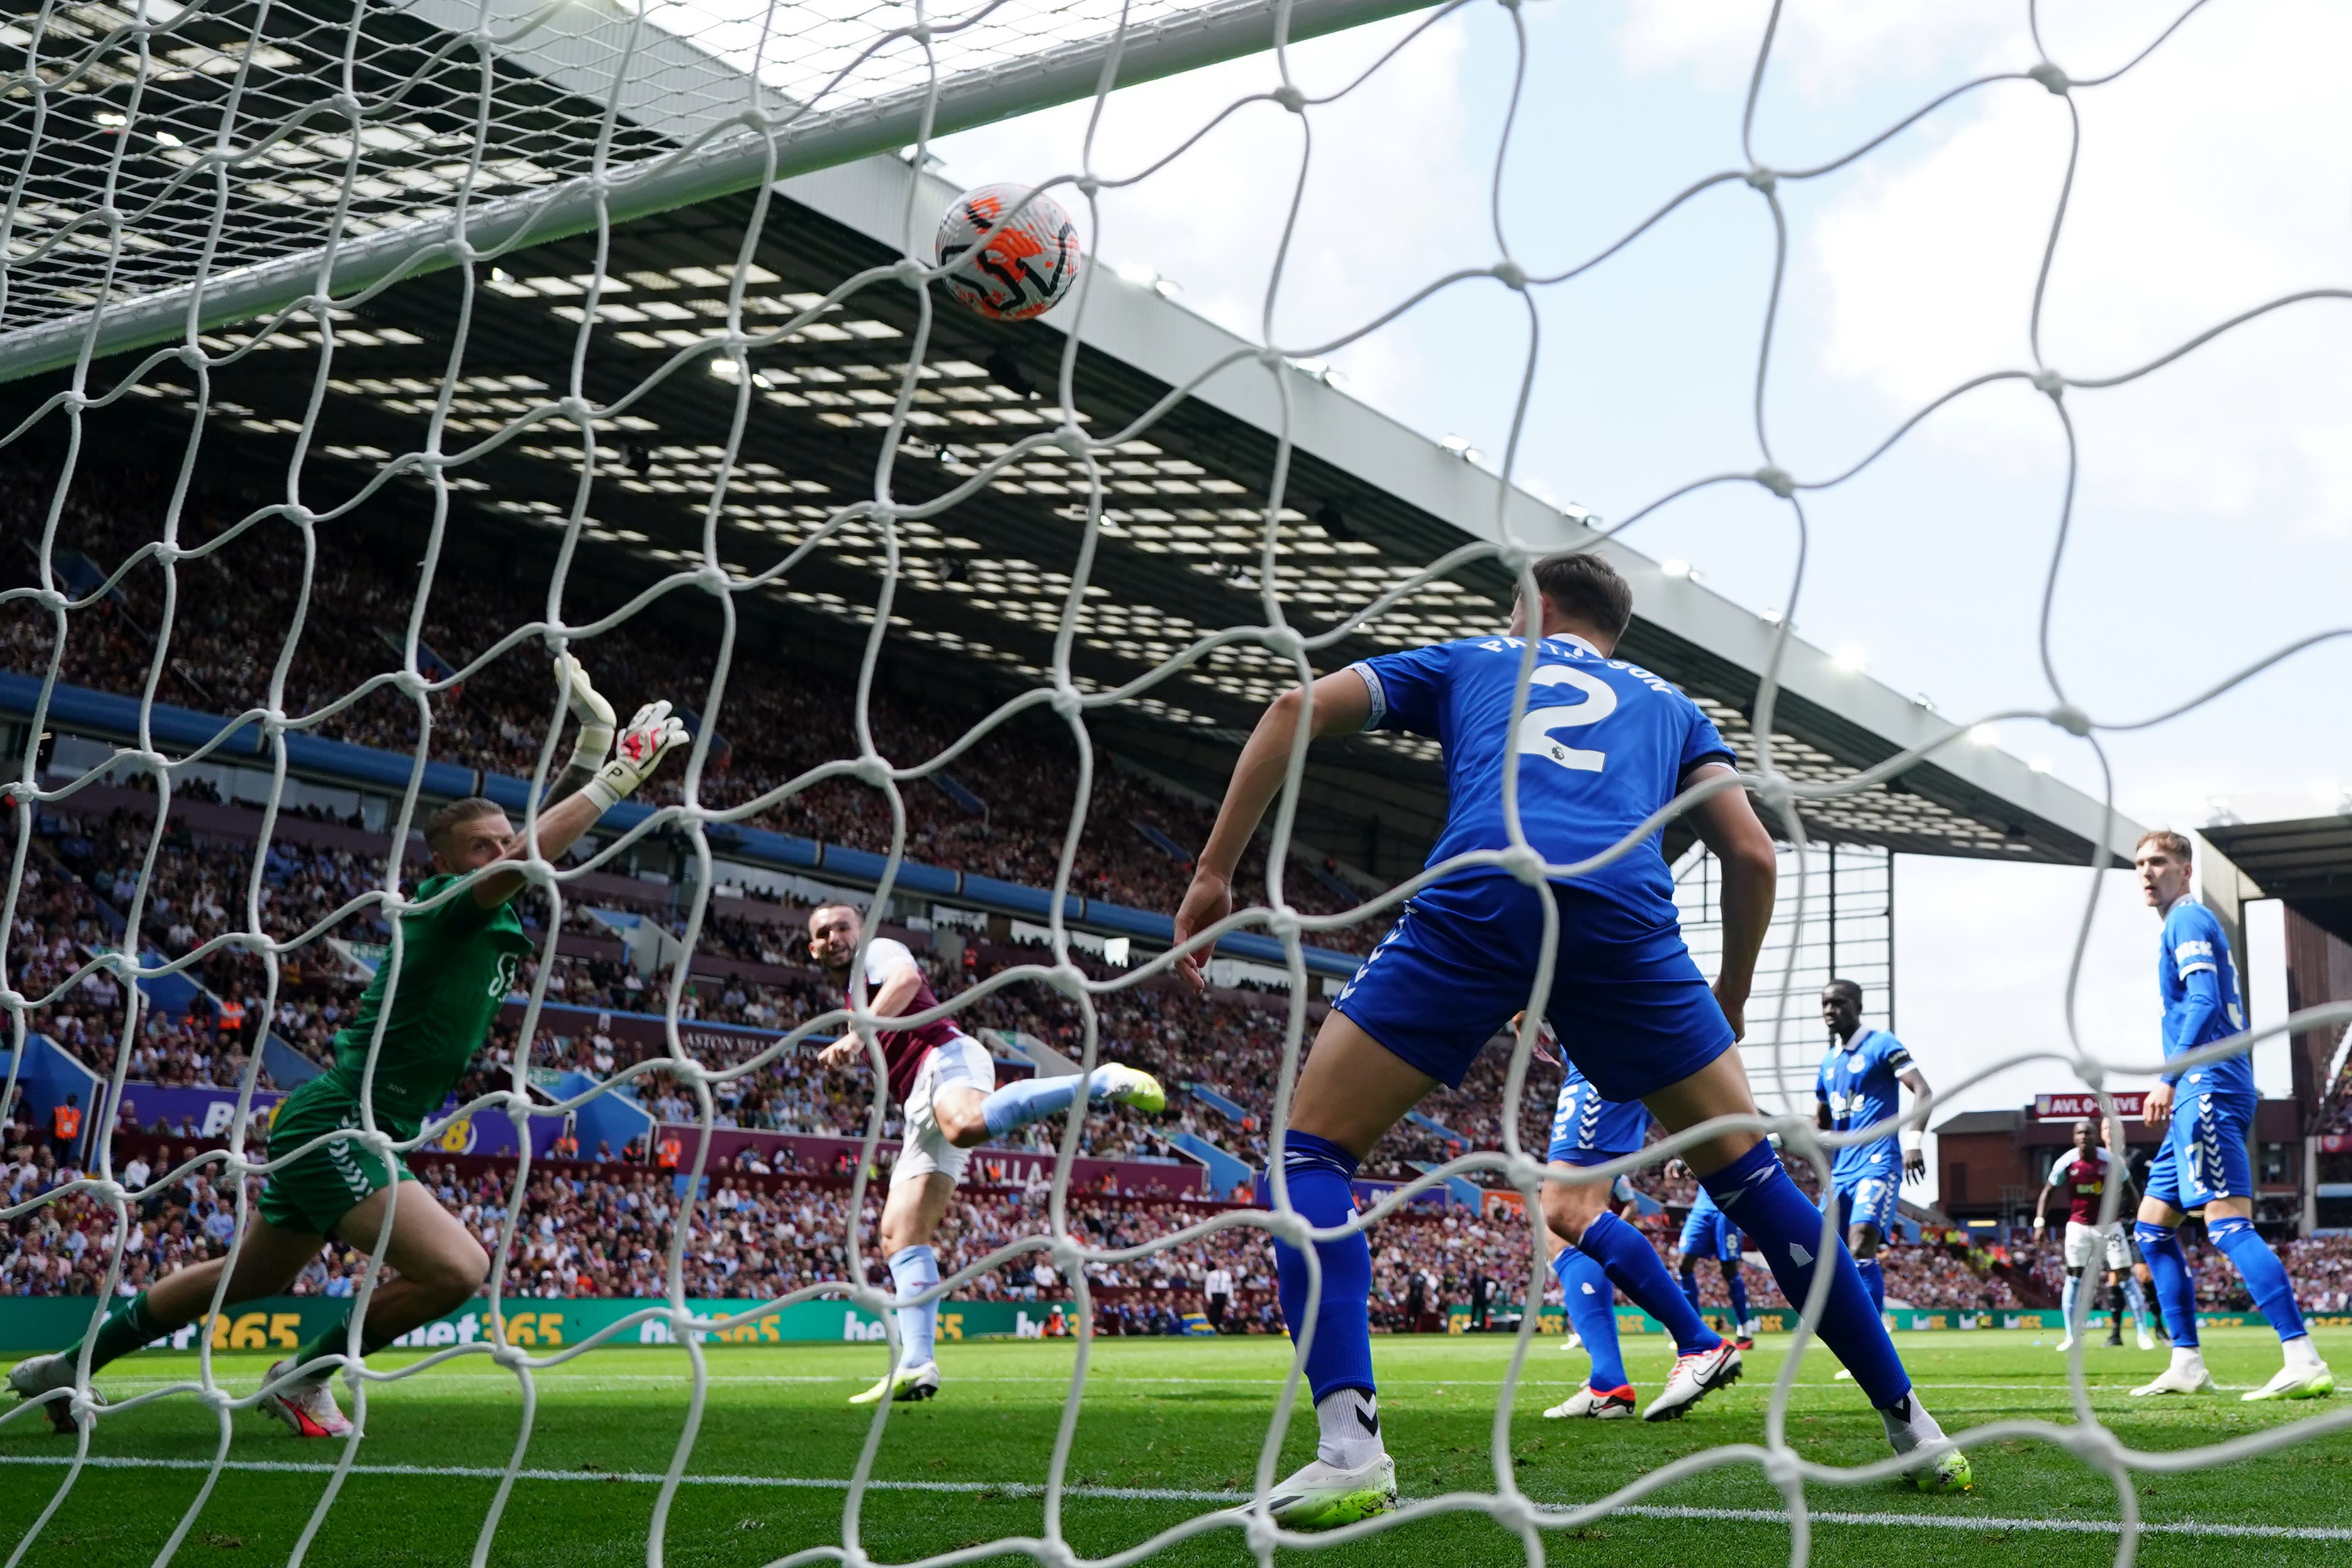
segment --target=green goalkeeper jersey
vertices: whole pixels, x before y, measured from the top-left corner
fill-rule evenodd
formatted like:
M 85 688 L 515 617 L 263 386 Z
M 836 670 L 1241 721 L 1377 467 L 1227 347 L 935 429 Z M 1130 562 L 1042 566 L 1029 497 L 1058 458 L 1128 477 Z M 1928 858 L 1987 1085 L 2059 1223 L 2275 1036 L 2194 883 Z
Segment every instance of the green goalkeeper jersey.
M 493 1016 L 511 988 L 517 963 L 532 946 L 509 900 L 485 910 L 467 892 L 436 907 L 401 917 L 404 951 L 373 1080 L 374 1110 L 379 1119 L 405 1124 L 405 1136 L 442 1105 L 484 1043 Z M 356 1098 L 393 969 L 388 952 L 349 1025 L 335 1035 L 335 1074 Z M 419 902 L 429 900 L 459 879 L 453 874 L 428 876 L 415 894 Z

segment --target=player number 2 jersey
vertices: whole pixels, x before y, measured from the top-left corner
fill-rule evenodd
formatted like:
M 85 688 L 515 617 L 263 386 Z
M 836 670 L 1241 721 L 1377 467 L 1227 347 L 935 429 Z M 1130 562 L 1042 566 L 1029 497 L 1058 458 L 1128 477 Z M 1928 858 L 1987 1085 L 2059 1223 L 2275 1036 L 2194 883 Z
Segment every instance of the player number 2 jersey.
M 2158 984 L 2164 1006 L 2163 1051 L 2168 1058 L 2245 1031 L 2237 972 L 2226 935 L 2213 912 L 2192 897 L 2183 896 L 2166 912 L 2159 952 Z M 2256 1092 L 2250 1054 L 2242 1054 L 2166 1077 L 2182 1098 L 2209 1093 L 2253 1096 Z
M 1708 761 L 1734 766 L 1733 754 L 1708 717 L 1679 688 L 1634 664 L 1604 657 L 1582 638 L 1561 635 L 1538 643 L 1525 716 L 1514 726 L 1511 716 L 1524 640 L 1514 637 L 1463 639 L 1374 658 L 1355 665 L 1371 697 L 1367 729 L 1396 729 L 1438 740 L 1443 746 L 1450 803 L 1447 823 L 1426 863 L 1433 865 L 1463 852 L 1510 847 L 1503 800 L 1504 768 L 1517 767 L 1519 818 L 1528 843 L 1554 865 L 1584 860 L 1612 847 L 1674 797 L 1689 770 Z M 1675 919 L 1671 879 L 1655 831 L 1628 853 L 1576 879 L 1573 885 L 1614 900 L 1664 924 Z
M 1832 1042 L 1817 1078 L 1817 1099 L 1828 1108 L 1832 1130 L 1843 1131 L 1884 1122 L 1899 1113 L 1900 1074 L 1914 1064 L 1906 1049 L 1898 1039 L 1884 1030 L 1864 1029 L 1846 1044 Z M 1892 1155 L 1899 1160 L 1899 1134 L 1891 1130 L 1884 1139 L 1838 1149 L 1832 1166 L 1839 1178 L 1876 1166 Z

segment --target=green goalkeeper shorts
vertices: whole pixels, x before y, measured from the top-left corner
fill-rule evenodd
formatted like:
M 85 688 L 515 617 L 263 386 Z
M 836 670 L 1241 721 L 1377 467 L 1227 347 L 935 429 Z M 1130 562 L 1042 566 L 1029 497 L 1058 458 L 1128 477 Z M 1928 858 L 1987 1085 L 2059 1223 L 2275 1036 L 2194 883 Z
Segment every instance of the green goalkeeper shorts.
M 400 1156 L 382 1157 L 357 1141 L 336 1140 L 323 1143 L 270 1173 L 257 1204 L 260 1217 L 277 1228 L 331 1236 L 344 1215 L 380 1190 L 413 1175 Z M 328 1072 L 298 1088 L 278 1107 L 270 1127 L 268 1146 L 273 1156 L 296 1150 L 326 1132 L 358 1130 L 362 1124 L 357 1094 L 335 1073 Z M 379 1119 L 379 1130 L 395 1138 L 412 1137 L 415 1129 Z M 347 1244 L 366 1245 L 373 1238 L 343 1238 Z

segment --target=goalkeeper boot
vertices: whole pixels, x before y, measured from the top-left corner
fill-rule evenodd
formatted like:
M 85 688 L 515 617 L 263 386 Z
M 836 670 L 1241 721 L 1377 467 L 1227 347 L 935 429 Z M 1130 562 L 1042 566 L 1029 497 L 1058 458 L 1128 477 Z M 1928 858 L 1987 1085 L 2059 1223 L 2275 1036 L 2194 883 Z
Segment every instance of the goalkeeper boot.
M 327 1377 L 310 1379 L 298 1378 L 279 1384 L 263 1395 L 257 1408 L 287 1426 L 297 1438 L 335 1438 L 348 1436 L 352 1430 L 352 1423 L 341 1413 Z M 264 1386 L 276 1383 L 293 1364 L 291 1358 L 275 1363 L 265 1375 Z
M 1392 1510 L 1398 1502 L 1394 1461 L 1384 1453 L 1361 1466 L 1346 1469 L 1317 1458 L 1280 1483 L 1267 1498 L 1267 1510 L 1274 1522 L 1284 1529 L 1308 1531 L 1334 1529 Z
M 78 1363 L 78 1356 L 60 1352 L 33 1356 L 16 1364 L 7 1375 L 7 1387 L 23 1401 L 36 1401 L 58 1390 L 73 1389 Z M 64 1398 L 50 1397 L 46 1403 L 46 1417 L 53 1431 L 70 1436 L 77 1430 L 70 1394 Z M 104 1405 L 103 1399 L 93 1387 L 89 1395 L 91 1405 Z
M 2157 1348 L 2157 1342 L 2151 1334 L 2149 1328 L 2143 1324 L 2137 1328 L 2137 1347 L 2143 1351 L 2152 1351 Z
M 1587 1418 L 1607 1420 L 1629 1418 L 1635 1414 L 1637 1401 L 1633 1387 L 1625 1384 L 1605 1392 L 1584 1384 L 1565 1401 L 1542 1412 L 1547 1419 Z
M 1158 1079 L 1147 1072 L 1118 1063 L 1108 1063 L 1098 1069 L 1097 1082 L 1108 1080 L 1105 1086 L 1109 1099 L 1143 1113 L 1156 1113 L 1165 1110 L 1166 1099 L 1163 1088 Z
M 909 1403 L 930 1399 L 938 1394 L 941 1381 L 939 1368 L 934 1361 L 898 1367 L 870 1388 L 851 1396 L 849 1403 L 853 1405 L 871 1405 L 888 1399 L 894 1402 Z
M 2171 1362 L 2165 1372 L 2147 1384 L 2132 1389 L 2130 1393 L 2134 1397 L 2173 1394 L 2191 1395 L 2214 1392 L 2215 1385 L 2197 1347 L 2182 1347 L 2175 1345 Z
M 1736 1383 L 1743 1373 L 1741 1354 L 1734 1342 L 1723 1341 L 1711 1350 L 1678 1356 L 1664 1392 L 1642 1413 L 1645 1423 L 1678 1419 L 1710 1393 Z

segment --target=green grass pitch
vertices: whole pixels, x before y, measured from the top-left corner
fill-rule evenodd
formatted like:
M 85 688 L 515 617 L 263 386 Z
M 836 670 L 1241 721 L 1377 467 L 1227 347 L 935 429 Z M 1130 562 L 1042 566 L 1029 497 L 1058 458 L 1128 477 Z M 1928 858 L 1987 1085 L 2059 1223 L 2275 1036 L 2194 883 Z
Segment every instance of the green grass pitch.
M 1063 1530 L 1076 1552 L 1094 1557 L 1129 1548 L 1248 1488 L 1288 1347 L 1260 1340 L 1098 1342 L 1077 1426 Z M 749 1566 L 844 1540 L 845 1488 L 870 1421 L 843 1401 L 881 1370 L 877 1346 L 714 1348 L 709 1402 L 664 1544 L 667 1563 Z M 892 1412 L 856 1528 L 873 1560 L 894 1563 L 1042 1531 L 1045 1470 L 1076 1347 L 1055 1342 L 945 1345 L 941 1398 Z M 683 1351 L 632 1348 L 600 1352 L 540 1374 L 536 1426 L 490 1562 L 569 1568 L 643 1563 L 657 1489 L 688 1415 Z M 308 1560 L 321 1564 L 465 1563 L 521 1421 L 516 1380 L 478 1357 L 374 1388 L 360 1458 Z M 1973 1447 L 1977 1490 L 1962 1498 L 1925 1499 L 1893 1482 L 1811 1489 L 1811 1506 L 1842 1517 L 1815 1523 L 1814 1563 L 2090 1567 L 2114 1561 L 2119 1500 L 2111 1480 L 2053 1445 L 2010 1440 Z M 2352 1564 L 2352 1432 L 2336 1429 L 2273 1455 L 2189 1473 L 2140 1477 L 2146 1564 Z M 1721 1444 L 1758 1441 L 1785 1341 L 1761 1342 L 1743 1383 L 1679 1424 L 1551 1422 L 1540 1416 L 1585 1371 L 1584 1356 L 1537 1341 L 1510 1430 L 1510 1459 L 1521 1488 L 1540 1503 L 1587 1502 L 1675 1458 Z M 74 1568 L 149 1563 L 202 1484 L 217 1427 L 194 1398 L 178 1397 L 101 1421 L 92 1451 L 116 1463 L 87 1471 L 22 1561 Z M 1511 1341 L 1482 1336 L 1376 1341 L 1388 1436 L 1407 1498 L 1494 1488 L 1489 1438 Z M 1775 1492 L 1748 1464 L 1683 1480 L 1641 1500 L 1651 1512 L 1545 1532 L 1548 1563 L 1609 1568 L 1785 1563 L 1790 1538 Z M 2262 1331 L 2216 1331 L 2206 1350 L 2224 1394 L 2192 1401 L 2134 1402 L 2125 1391 L 2161 1365 L 2161 1354 L 2091 1347 L 2093 1407 L 2133 1447 L 2179 1450 L 2314 1417 L 2352 1426 L 2352 1399 L 2246 1406 L 2233 1396 L 2274 1369 L 2275 1340 Z M 251 1411 L 238 1415 L 227 1468 L 175 1560 L 178 1563 L 284 1562 L 322 1490 L 340 1446 L 297 1441 Z M 1907 1334 L 1899 1342 L 1931 1406 L 1953 1429 L 2008 1416 L 2070 1420 L 2061 1355 L 2023 1332 Z M 1525 1562 L 1519 1539 L 1481 1515 L 1450 1513 L 1288 1561 L 1421 1568 Z M 1808 1458 L 1853 1465 L 1884 1453 L 1876 1418 L 1818 1352 L 1802 1368 L 1789 1415 L 1790 1439 Z M 62 1479 L 71 1442 L 20 1418 L 0 1427 L 0 1560 L 19 1542 Z M 194 1371 L 194 1357 L 148 1352 L 110 1369 L 100 1387 L 117 1400 Z M 1222 1530 L 1172 1546 L 1158 1562 L 1246 1564 L 1241 1534 Z M 1647 1394 L 1661 1385 L 1667 1352 L 1655 1339 L 1628 1341 L 1629 1366 Z M 267 1358 L 242 1354 L 216 1360 L 226 1384 L 249 1393 Z M 2322 1354 L 2352 1369 L 2352 1331 L 2321 1333 Z M 1310 1453 L 1311 1412 L 1282 1456 L 1286 1469 Z

